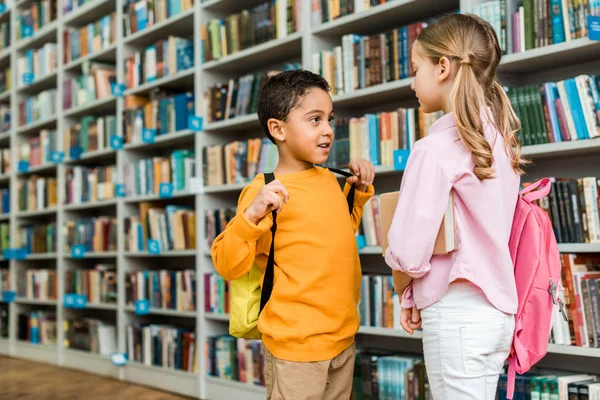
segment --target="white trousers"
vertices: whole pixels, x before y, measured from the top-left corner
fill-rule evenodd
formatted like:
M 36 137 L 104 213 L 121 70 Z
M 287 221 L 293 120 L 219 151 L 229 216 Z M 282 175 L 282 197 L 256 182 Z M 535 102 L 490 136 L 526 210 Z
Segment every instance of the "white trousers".
M 431 392 L 434 400 L 494 400 L 500 373 L 510 350 L 514 329 L 514 316 L 503 313 L 491 305 L 481 290 L 476 286 L 468 282 L 456 282 L 451 284 L 447 293 L 436 303 L 422 310 L 421 315 L 422 319 L 424 358 Z

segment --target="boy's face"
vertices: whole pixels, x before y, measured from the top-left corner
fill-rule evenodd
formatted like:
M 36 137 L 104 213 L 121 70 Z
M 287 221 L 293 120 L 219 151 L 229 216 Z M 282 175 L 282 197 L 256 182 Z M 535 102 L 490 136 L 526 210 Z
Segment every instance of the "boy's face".
M 331 149 L 333 145 L 334 133 L 332 126 L 333 120 L 333 104 L 330 95 L 321 89 L 313 88 L 305 94 L 296 108 L 291 111 L 286 122 L 283 121 L 284 145 L 291 156 L 298 161 L 313 164 L 324 164 L 327 160 Z

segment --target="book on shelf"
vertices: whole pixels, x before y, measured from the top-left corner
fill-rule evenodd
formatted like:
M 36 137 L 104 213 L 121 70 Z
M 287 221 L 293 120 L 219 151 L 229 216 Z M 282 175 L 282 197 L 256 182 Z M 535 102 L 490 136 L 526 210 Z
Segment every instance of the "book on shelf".
M 10 91 L 12 87 L 12 79 L 11 70 L 10 66 L 8 66 L 1 71 L 0 72 L 0 93 L 4 93 Z
M 82 269 L 65 270 L 65 293 L 70 294 L 85 295 L 88 304 L 117 304 L 118 297 L 117 290 L 117 278 L 116 265 L 112 264 L 97 264 L 91 269 Z
M 196 311 L 196 275 L 195 270 L 187 269 L 182 271 L 163 270 L 126 272 L 125 277 L 125 292 L 127 305 L 134 306 L 137 300 L 149 300 L 149 304 L 150 308 L 159 309 L 165 309 L 179 311 Z
M 63 32 L 63 46 L 64 50 L 63 59 L 64 64 L 67 64 L 78 59 L 101 51 L 109 47 L 115 42 L 117 33 L 116 24 L 116 13 L 113 12 L 93 22 L 89 23 L 82 27 L 78 28 L 67 27 Z
M 479 4 L 474 4 L 473 6 L 472 13 L 480 17 L 490 23 L 496 33 L 498 41 L 503 54 L 509 53 L 508 36 L 507 5 L 505 0 L 494 0 L 492 1 L 486 1 Z M 540 4 L 543 0 L 539 0 Z M 549 0 L 545 0 L 547 4 Z
M 207 375 L 225 380 L 242 382 L 260 386 L 265 386 L 264 361 L 264 354 L 262 341 L 237 338 L 227 335 L 207 337 L 205 358 L 206 356 Z
M 56 115 L 56 111 L 57 89 L 49 89 L 38 93 L 38 94 L 20 101 L 18 105 L 19 113 L 19 126 L 22 126 L 46 120 Z
M 64 341 L 63 344 L 65 348 L 79 350 L 102 355 L 103 356 L 108 356 L 118 350 L 116 328 L 115 324 L 92 318 L 69 318 L 63 320 Z
M 10 105 L 4 104 L 0 104 L 0 134 L 7 133 L 10 131 L 11 127 L 11 109 Z
M 201 27 L 201 37 L 203 49 L 203 62 L 220 59 L 260 44 L 273 40 L 283 38 L 301 29 L 301 8 L 298 0 L 275 0 L 266 2 L 249 9 L 244 9 L 241 13 L 232 14 L 225 18 L 214 18 Z M 290 2 L 292 6 L 288 9 Z
M 3 175 L 9 174 L 11 170 L 12 161 L 11 160 L 11 149 L 9 148 L 4 148 L 0 149 L 0 174 Z
M 56 314 L 43 311 L 30 311 L 32 312 L 19 313 L 17 317 L 17 339 L 20 341 L 25 341 L 33 344 L 50 345 L 56 344 L 57 338 L 57 329 Z
M 189 10 L 193 7 L 193 0 L 125 0 L 123 13 L 124 33 L 126 37 L 137 32 L 158 24 Z
M 10 47 L 11 43 L 11 41 L 10 22 L 4 22 L 0 23 L 0 51 L 4 50 Z
M 26 50 L 25 54 L 21 56 L 17 59 L 17 87 L 21 88 L 26 86 L 55 72 L 57 67 L 57 45 L 54 43 L 45 43 L 42 47 L 35 49 L 30 49 Z
M 27 269 L 19 275 L 18 284 L 17 282 L 19 295 L 28 299 L 43 300 L 56 300 L 58 296 L 58 279 L 56 270 L 44 269 Z
M 164 77 L 170 76 L 182 71 L 188 70 L 194 67 L 194 45 L 193 41 L 185 38 L 174 36 L 170 36 L 166 39 L 160 40 L 146 47 L 143 52 L 136 52 L 127 57 L 125 61 L 125 67 L 126 85 L 129 89 L 137 87 L 145 83 L 151 82 Z
M 177 327 L 172 325 L 146 324 L 132 324 L 126 326 L 126 344 L 128 360 L 146 365 L 169 369 L 175 369 L 190 372 L 197 373 L 198 364 L 197 362 L 196 333 L 191 329 Z
M 10 312 L 8 303 L 0 303 L 0 339 L 8 339 L 10 332 L 10 327 L 9 323 L 10 319 Z
M 57 206 L 58 202 L 57 197 L 57 179 L 52 177 L 46 177 L 33 175 L 25 179 L 19 179 L 17 182 L 18 204 L 19 211 L 40 211 L 48 208 Z
M 125 219 L 126 251 L 137 252 L 142 252 L 148 250 L 148 240 L 155 240 L 159 242 L 160 251 L 178 251 L 196 248 L 196 215 L 193 207 L 174 205 L 160 206 L 147 202 L 141 202 L 139 205 L 139 216 L 133 216 Z
M 363 275 L 361 283 L 361 300 L 359 306 L 361 326 L 394 329 L 402 329 L 400 325 L 400 303 L 398 299 L 398 295 L 394 292 L 393 281 L 391 275 L 384 276 L 380 275 Z
M 84 246 L 86 251 L 98 253 L 113 251 L 117 251 L 117 219 L 113 217 L 103 216 L 66 221 L 63 231 L 66 240 L 65 247 L 65 251 L 70 252 L 72 247 L 77 245 Z
M 111 115 L 99 117 L 89 115 L 81 117 L 79 123 L 66 127 L 63 133 L 64 147 L 67 150 L 68 158 L 76 158 L 87 153 L 110 148 L 110 140 L 111 136 L 116 134 L 117 130 L 116 115 Z
M 46 164 L 51 162 L 51 156 L 52 152 L 57 150 L 57 134 L 56 130 L 50 129 L 41 129 L 39 132 L 39 136 L 30 138 L 22 142 L 17 144 L 18 161 L 27 161 L 29 168 Z
M 226 281 L 216 272 L 205 273 L 204 278 L 204 286 L 205 290 L 204 294 L 205 300 L 205 312 L 214 314 L 227 315 L 229 314 L 230 306 L 230 300 L 229 291 L 230 283 Z
M 268 138 L 260 139 L 253 139 L 238 141 L 223 145 L 218 145 L 208 146 L 203 148 L 203 166 L 205 186 L 246 183 L 250 182 L 256 174 L 274 170 L 278 161 L 278 152 L 276 147 Z
M 194 94 L 191 92 L 175 93 L 162 90 L 158 92 L 153 92 L 150 96 L 134 95 L 129 95 L 125 97 L 125 108 L 123 118 L 123 131 L 125 143 L 141 143 L 144 139 L 144 130 L 149 130 L 153 131 L 155 137 L 181 131 L 188 129 L 188 120 L 189 116 L 194 115 Z M 146 141 L 150 140 L 154 140 L 154 138 L 146 138 Z
M 57 247 L 56 228 L 56 223 L 49 223 L 47 224 L 40 224 L 20 226 L 17 229 L 17 247 L 25 249 L 27 254 L 39 254 L 52 253 L 56 252 Z
M 16 37 L 18 41 L 32 36 L 37 32 L 56 20 L 57 16 L 57 0 L 40 0 L 27 4 L 26 8 L 21 9 L 16 19 Z
M 113 199 L 115 198 L 116 165 L 91 167 L 81 166 L 77 166 L 67 169 L 66 174 L 66 185 L 65 198 L 66 204 L 78 204 L 93 203 Z
M 226 82 L 221 82 L 208 87 L 205 91 L 203 97 L 203 109 L 202 113 L 205 117 L 206 122 L 208 123 L 231 119 L 245 115 L 256 113 L 257 101 L 261 88 L 265 85 L 269 78 L 277 74 L 282 71 L 276 70 L 269 70 L 267 71 L 247 74 L 238 78 L 233 78 Z M 300 65 L 296 64 L 286 64 L 284 70 L 300 69 Z
M 1 224 L 0 222 L 0 249 L 3 251 L 10 248 L 11 247 L 10 240 L 10 224 L 6 222 L 2 222 Z
M 214 241 L 219 234 L 224 231 L 225 227 L 237 213 L 237 208 L 227 208 L 223 209 L 205 210 L 205 233 L 207 241 L 207 250 L 210 250 Z
M 116 69 L 115 65 L 104 63 L 90 62 L 84 62 L 81 76 L 63 81 L 63 109 L 68 111 L 70 109 L 80 107 L 112 96 L 111 89 L 111 83 L 116 83 Z
M 7 267 L 7 269 L 0 269 L 0 292 L 11 290 L 10 277 L 10 271 Z
M 389 3 L 394 0 L 311 0 L 311 25 L 314 26 L 329 22 L 342 17 L 369 10 L 377 5 Z
M 542 398 L 553 399 L 572 399 L 576 400 L 583 399 L 593 399 L 598 398 L 589 396 L 593 393 L 596 396 L 600 395 L 600 385 L 598 382 L 598 376 L 583 374 L 575 374 L 566 372 L 549 370 L 537 370 L 530 373 L 516 376 L 514 391 L 514 399 L 538 399 Z M 497 399 L 502 400 L 507 400 L 507 374 L 500 374 L 497 391 Z
M 2 215 L 6 215 L 10 213 L 10 205 L 11 201 L 10 196 L 10 189 L 0 189 L 0 205 L 1 209 L 0 210 Z
M 548 82 L 542 85 L 530 86 L 508 89 L 507 94 L 521 123 L 520 139 L 523 145 L 530 145 L 595 138 L 600 137 L 600 92 L 599 88 L 600 76 L 580 75 L 576 77 L 556 82 Z
M 62 3 L 62 15 L 65 16 L 69 14 L 71 12 L 79 9 L 86 5 L 96 1 L 97 0 L 63 0 Z

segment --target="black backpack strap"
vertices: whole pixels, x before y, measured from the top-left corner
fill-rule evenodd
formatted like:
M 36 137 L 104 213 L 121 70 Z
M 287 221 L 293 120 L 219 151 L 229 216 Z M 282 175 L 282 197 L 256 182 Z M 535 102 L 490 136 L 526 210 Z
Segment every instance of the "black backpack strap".
M 274 273 L 274 262 L 275 236 L 277 228 L 277 214 L 274 210 L 272 213 L 273 223 L 271 228 L 272 238 L 266 269 L 265 270 L 261 292 L 261 297 L 259 314 L 260 314 L 268 301 L 271 295 L 273 289 Z M 275 178 L 273 173 L 264 173 L 265 185 L 271 183 Z
M 347 202 L 350 215 L 351 214 L 352 214 L 354 207 L 355 190 L 355 185 L 353 184 L 350 188 L 350 189 L 347 196 Z M 346 177 L 350 177 L 354 175 L 350 173 L 345 171 L 333 168 L 327 168 L 331 171 L 338 174 Z

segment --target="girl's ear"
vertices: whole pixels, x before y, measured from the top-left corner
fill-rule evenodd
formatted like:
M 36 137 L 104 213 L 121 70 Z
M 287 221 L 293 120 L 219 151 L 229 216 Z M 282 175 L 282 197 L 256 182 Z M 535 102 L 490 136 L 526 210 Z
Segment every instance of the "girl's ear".
M 439 70 L 438 81 L 440 83 L 446 82 L 445 81 L 450 78 L 451 74 L 452 63 L 451 62 L 448 57 L 444 56 L 442 56 L 439 61 L 438 66 Z
M 267 123 L 269 131 L 273 137 L 275 139 L 282 142 L 285 141 L 285 132 L 283 124 L 283 123 L 284 122 L 274 118 L 272 118 L 267 121 Z

